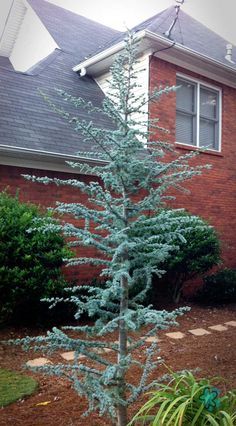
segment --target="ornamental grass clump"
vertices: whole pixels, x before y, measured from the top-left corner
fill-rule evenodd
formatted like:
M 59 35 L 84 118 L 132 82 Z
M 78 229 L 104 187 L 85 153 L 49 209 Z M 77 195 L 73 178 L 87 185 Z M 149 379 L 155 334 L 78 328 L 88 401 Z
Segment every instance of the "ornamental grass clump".
M 196 379 L 191 372 L 176 373 L 171 372 L 168 384 L 159 384 L 158 389 L 151 392 L 147 395 L 151 395 L 150 399 L 145 403 L 129 424 L 128 426 L 137 425 L 162 426 L 234 426 L 236 421 L 236 395 L 235 391 L 230 391 L 221 396 L 221 391 L 212 384 L 215 382 L 219 382 L 219 378 L 207 379 Z
M 68 379 L 79 394 L 88 399 L 88 413 L 97 409 L 101 415 L 109 415 L 118 426 L 127 426 L 127 407 L 136 401 L 142 393 L 151 387 L 150 375 L 158 365 L 156 342 L 144 351 L 145 339 L 176 323 L 177 316 L 183 314 L 187 308 L 181 308 L 171 312 L 157 310 L 143 304 L 147 291 L 151 288 L 153 274 L 160 276 L 165 272 L 161 265 L 178 246 L 178 241 L 185 241 L 183 233 L 185 219 L 173 232 L 173 224 L 181 221 L 162 208 L 170 198 L 166 193 L 171 188 L 179 189 L 185 180 L 201 174 L 203 166 L 191 166 L 190 162 L 195 153 L 179 156 L 170 144 L 154 139 L 156 129 L 160 130 L 157 119 L 150 120 L 146 105 L 173 91 L 175 87 L 157 88 L 153 93 L 141 95 L 139 80 L 140 69 L 137 65 L 138 46 L 135 34 L 128 33 L 121 53 L 115 60 L 111 69 L 110 90 L 101 107 L 61 91 L 59 92 L 65 102 L 80 110 L 87 121 L 71 114 L 47 99 L 52 108 L 75 127 L 75 131 L 83 135 L 85 144 L 94 148 L 82 155 L 88 158 L 88 163 L 70 163 L 78 172 L 78 178 L 65 180 L 44 177 L 26 176 L 30 181 L 69 186 L 80 191 L 88 197 L 86 202 L 58 203 L 56 213 L 73 215 L 79 222 L 56 224 L 54 228 L 62 230 L 75 246 L 86 249 L 90 256 L 82 255 L 68 260 L 68 266 L 79 265 L 84 268 L 92 264 L 100 267 L 103 285 L 88 287 L 74 288 L 66 300 L 74 302 L 77 311 L 75 316 L 78 321 L 84 313 L 96 320 L 85 325 L 80 323 L 74 327 L 53 328 L 47 335 L 34 338 L 29 337 L 15 342 L 28 348 L 34 347 L 45 352 L 62 351 L 75 351 L 75 360 L 71 363 L 43 366 L 40 371 Z M 134 384 L 127 372 L 134 366 L 139 367 L 141 372 Z M 98 116 L 110 121 L 110 127 L 105 129 L 96 125 Z M 136 356 L 141 347 L 146 360 L 140 363 Z M 134 290 L 140 280 L 146 284 L 138 292 Z M 147 235 L 146 230 L 151 225 L 155 231 L 155 235 Z M 85 181 L 79 177 L 85 173 L 91 178 Z M 138 338 L 138 331 L 144 327 L 142 337 Z M 106 353 L 109 349 L 113 356 Z M 50 302 L 55 305 L 57 299 Z

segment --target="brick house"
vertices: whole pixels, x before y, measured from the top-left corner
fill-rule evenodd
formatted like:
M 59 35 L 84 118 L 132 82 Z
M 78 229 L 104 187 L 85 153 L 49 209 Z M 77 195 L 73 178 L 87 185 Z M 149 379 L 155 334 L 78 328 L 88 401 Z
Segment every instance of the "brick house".
M 49 207 L 57 201 L 75 201 L 83 199 L 83 195 L 64 187 L 48 187 L 26 181 L 21 174 L 33 174 L 39 176 L 76 177 L 87 180 L 91 177 L 75 173 L 65 161 L 78 159 L 74 153 L 79 152 L 79 161 L 93 163 L 99 161 L 91 157 L 90 161 L 83 157 L 83 151 L 93 151 L 93 146 L 84 146 L 82 138 L 68 123 L 50 109 L 38 92 L 38 87 L 57 103 L 58 95 L 54 92 L 55 87 L 100 105 L 106 92 L 110 66 L 116 54 L 122 50 L 124 34 L 42 0 L 6 0 L 5 23 L 0 39 L 0 190 L 6 188 L 13 193 L 19 188 L 21 199 Z M 167 9 L 134 28 L 139 44 L 140 67 L 147 69 L 140 79 L 144 93 L 159 85 L 181 85 L 180 90 L 148 106 L 151 116 L 160 118 L 160 125 L 170 130 L 169 139 L 180 153 L 194 149 L 207 148 L 198 157 L 198 162 L 212 164 L 212 169 L 185 185 L 192 191 L 188 194 L 178 194 L 175 204 L 203 217 L 218 230 L 222 243 L 224 265 L 236 268 L 236 163 L 235 159 L 236 127 L 236 47 L 232 47 L 228 42 L 186 14 L 176 6 Z M 83 270 L 80 278 L 91 278 L 93 270 Z M 97 114 L 96 120 L 104 127 L 111 125 Z

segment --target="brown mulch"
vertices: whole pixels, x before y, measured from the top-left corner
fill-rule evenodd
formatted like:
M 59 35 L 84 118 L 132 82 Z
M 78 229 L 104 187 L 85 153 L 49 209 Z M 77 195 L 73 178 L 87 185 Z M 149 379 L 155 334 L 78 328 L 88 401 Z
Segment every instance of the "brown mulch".
M 228 331 L 222 332 L 209 330 L 211 334 L 198 337 L 192 335 L 186 330 L 197 328 L 206 328 L 213 325 L 223 324 L 228 321 L 236 320 L 236 305 L 228 305 L 227 307 L 211 308 L 204 308 L 192 305 L 192 310 L 179 319 L 179 326 L 166 331 L 160 332 L 160 351 L 157 355 L 161 355 L 165 359 L 165 363 L 174 370 L 191 369 L 200 368 L 199 376 L 205 377 L 220 376 L 226 379 L 225 389 L 236 388 L 235 356 L 236 350 L 236 327 L 228 326 Z M 81 417 L 87 406 L 84 398 L 79 397 L 64 379 L 54 378 L 30 372 L 26 372 L 39 380 L 39 388 L 37 393 L 24 400 L 14 403 L 0 410 L 0 426 L 85 426 L 111 426 L 111 421 L 96 414 L 92 414 L 87 418 Z M 28 360 L 43 355 L 32 352 L 25 352 L 19 347 L 2 345 L 0 349 L 0 367 L 18 371 L 24 371 L 24 363 Z M 0 340 L 22 337 L 28 335 L 42 334 L 42 330 L 8 328 L 0 331 Z M 182 340 L 174 340 L 166 337 L 164 332 L 180 331 L 186 334 Z M 166 372 L 162 365 L 153 374 L 153 380 Z M 132 416 L 137 410 L 143 401 L 139 401 L 131 407 L 130 415 Z M 49 356 L 52 361 L 57 362 L 62 360 L 59 355 Z M 36 406 L 37 403 L 49 401 L 48 405 Z M 130 376 L 136 377 L 137 371 L 130 371 Z M 139 353 L 139 360 L 143 355 Z

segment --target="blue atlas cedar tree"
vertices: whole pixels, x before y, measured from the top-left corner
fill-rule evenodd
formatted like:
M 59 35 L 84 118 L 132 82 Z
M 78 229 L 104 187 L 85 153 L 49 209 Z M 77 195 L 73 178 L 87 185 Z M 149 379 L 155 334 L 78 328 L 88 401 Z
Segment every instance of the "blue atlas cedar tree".
M 49 351 L 66 350 L 75 352 L 74 363 L 43 366 L 39 369 L 49 374 L 68 378 L 77 392 L 88 399 L 88 413 L 94 410 L 111 416 L 118 426 L 127 425 L 127 409 L 141 394 L 152 386 L 149 377 L 159 362 L 154 356 L 157 352 L 157 342 L 152 343 L 144 354 L 146 363 L 139 363 L 136 356 L 139 348 L 145 351 L 143 346 L 146 338 L 176 323 L 176 318 L 188 308 L 177 309 L 172 312 L 154 310 L 151 306 L 145 307 L 142 303 L 151 284 L 153 274 L 162 275 L 165 271 L 157 267 L 168 258 L 179 240 L 184 242 L 185 216 L 179 218 L 162 208 L 170 197 L 165 194 L 171 188 L 181 188 L 182 182 L 201 173 L 202 166 L 189 166 L 189 161 L 195 154 L 177 155 L 169 144 L 161 141 L 153 141 L 153 135 L 158 126 L 158 119 L 150 120 L 144 106 L 173 91 L 174 87 L 159 88 L 149 95 L 140 95 L 139 85 L 137 61 L 138 45 L 134 35 L 128 31 L 124 44 L 124 49 L 111 66 L 110 91 L 104 100 L 101 108 L 61 91 L 60 96 L 75 107 L 87 111 L 90 118 L 99 113 L 109 118 L 113 124 L 110 129 L 97 128 L 92 120 L 87 121 L 76 118 L 47 99 L 52 108 L 75 125 L 75 131 L 83 133 L 85 142 L 97 147 L 95 151 L 86 153 L 90 159 L 92 155 L 104 163 L 94 166 L 77 163 L 70 164 L 80 171 L 96 177 L 88 183 L 74 179 L 65 180 L 25 176 L 32 181 L 72 186 L 87 194 L 90 201 L 89 207 L 80 203 L 57 203 L 56 212 L 73 214 L 76 218 L 85 218 L 85 227 L 79 227 L 74 224 L 52 224 L 46 229 L 62 229 L 65 235 L 73 238 L 73 245 L 95 248 L 98 255 L 93 257 L 79 257 L 68 260 L 68 265 L 101 265 L 103 285 L 95 287 L 84 286 L 74 288 L 67 300 L 73 301 L 77 308 L 76 319 L 86 312 L 89 316 L 97 318 L 91 325 L 80 325 L 72 327 L 54 328 L 43 337 L 25 338 L 14 342 L 29 348 L 36 345 L 38 350 Z M 139 365 L 142 371 L 138 383 L 127 382 L 127 371 L 134 365 Z M 142 338 L 134 338 L 134 333 L 146 326 Z M 136 283 L 141 279 L 144 285 L 138 293 L 134 291 Z M 145 229 L 155 228 L 155 234 L 146 236 Z M 78 339 L 67 334 L 72 330 L 80 333 Z M 110 335 L 117 332 L 118 341 L 112 341 Z M 165 157 L 166 151 L 171 158 L 170 162 Z M 109 356 L 108 349 L 114 354 L 115 358 Z M 173 221 L 176 225 L 173 233 Z

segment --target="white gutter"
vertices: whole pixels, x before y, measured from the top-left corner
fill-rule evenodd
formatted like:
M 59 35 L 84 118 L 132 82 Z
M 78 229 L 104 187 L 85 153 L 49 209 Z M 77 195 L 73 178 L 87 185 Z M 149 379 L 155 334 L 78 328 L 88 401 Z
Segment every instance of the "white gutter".
M 182 45 L 178 43 L 175 43 L 173 47 L 178 50 L 180 50 L 187 53 L 200 59 L 206 60 L 211 63 L 215 65 L 217 65 L 226 69 L 230 71 L 232 71 L 236 73 L 236 68 L 229 65 L 223 63 L 208 56 L 209 55 L 202 54 L 188 47 Z M 151 32 L 147 30 L 145 35 L 148 38 L 153 40 L 158 41 L 166 42 L 167 46 L 168 44 L 170 45 L 174 43 L 174 41 L 166 40 L 166 38 L 155 33 Z
M 2 152 L 8 154 L 21 154 L 35 156 L 43 156 L 44 158 L 56 160 L 64 160 L 65 162 L 70 161 L 75 162 L 88 163 L 96 165 L 97 164 L 104 165 L 109 163 L 108 161 L 96 159 L 95 158 L 85 157 L 73 155 L 63 154 L 47 151 L 31 149 L 14 146 L 5 145 L 1 144 L 0 147 L 0 152 Z
M 173 45 L 173 48 L 181 51 L 197 58 L 208 62 L 218 67 L 223 68 L 229 71 L 236 73 L 236 68 L 225 64 L 217 60 L 213 59 L 207 55 L 202 54 L 192 49 L 170 40 L 165 37 L 152 32 L 148 30 L 143 30 L 135 33 L 135 40 L 143 40 L 145 39 L 160 42 L 167 47 Z M 77 72 L 87 68 L 110 57 L 119 52 L 123 49 L 125 44 L 124 40 L 116 44 L 84 61 L 73 67 L 73 71 Z

